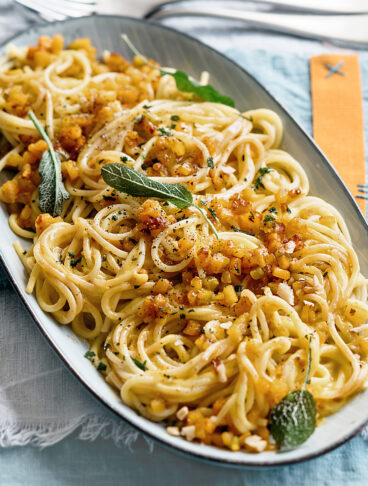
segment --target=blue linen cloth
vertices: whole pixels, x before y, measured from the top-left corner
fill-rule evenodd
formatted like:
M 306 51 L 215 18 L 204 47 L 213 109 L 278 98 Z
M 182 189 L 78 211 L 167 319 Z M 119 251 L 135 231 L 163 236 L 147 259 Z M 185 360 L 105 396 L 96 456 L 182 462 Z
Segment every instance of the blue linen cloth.
M 144 448 L 136 452 L 126 449 L 117 449 L 114 444 L 99 439 L 93 444 L 83 444 L 71 437 L 41 453 L 29 446 L 21 449 L 17 448 L 0 452 L 0 484 L 22 485 L 26 482 L 30 485 L 63 485 L 104 484 L 108 482 L 114 484 L 135 484 L 190 485 L 210 484 L 217 486 L 224 484 L 228 486 L 257 484 L 278 485 L 308 485 L 314 482 L 320 486 L 333 485 L 339 486 L 346 482 L 350 485 L 360 485 L 367 484 L 368 466 L 368 444 L 360 436 L 331 454 L 307 463 L 279 468 L 273 471 L 238 471 L 201 464 L 168 451 L 156 445 L 152 455 Z M 312 127 L 309 79 L 309 54 L 282 53 L 259 50 L 229 49 L 226 53 L 250 72 L 283 103 L 307 131 L 311 132 Z M 361 54 L 363 83 L 365 119 L 367 119 L 368 101 L 368 71 L 365 54 Z M 0 289 L 8 284 L 4 269 L 0 266 Z

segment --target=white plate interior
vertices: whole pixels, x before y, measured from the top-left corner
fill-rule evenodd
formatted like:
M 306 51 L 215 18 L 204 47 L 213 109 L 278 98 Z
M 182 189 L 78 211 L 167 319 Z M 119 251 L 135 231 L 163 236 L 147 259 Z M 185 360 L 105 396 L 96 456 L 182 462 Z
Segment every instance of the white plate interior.
M 310 180 L 312 194 L 324 198 L 340 210 L 349 226 L 354 246 L 360 260 L 362 272 L 368 275 L 368 228 L 362 215 L 338 175 L 306 134 L 282 107 L 248 74 L 234 63 L 210 48 L 184 35 L 158 25 L 122 17 L 95 16 L 35 27 L 11 40 L 16 46 L 35 44 L 39 35 L 63 34 L 67 43 L 78 37 L 90 37 L 100 54 L 105 49 L 121 53 L 131 59 L 131 54 L 120 40 L 121 32 L 127 33 L 135 45 L 146 55 L 158 61 L 163 65 L 177 67 L 198 78 L 202 70 L 210 72 L 212 84 L 226 94 L 231 94 L 240 110 L 265 107 L 276 111 L 282 118 L 285 131 L 283 147 L 302 163 Z M 0 214 L 0 254 L 19 293 L 41 329 L 55 349 L 84 384 L 110 409 L 136 427 L 165 444 L 201 458 L 226 464 L 249 466 L 253 467 L 291 463 L 314 457 L 335 447 L 356 434 L 368 419 L 368 390 L 359 394 L 337 413 L 330 417 L 319 427 L 308 441 L 298 448 L 285 453 L 265 452 L 258 454 L 248 454 L 244 452 L 232 452 L 200 444 L 190 443 L 182 439 L 168 435 L 162 425 L 153 423 L 139 416 L 121 402 L 119 396 L 104 380 L 84 355 L 87 345 L 74 335 L 68 327 L 59 325 L 40 309 L 34 296 L 24 293 L 27 277 L 12 245 L 17 238 L 9 228 L 6 209 L 3 204 Z

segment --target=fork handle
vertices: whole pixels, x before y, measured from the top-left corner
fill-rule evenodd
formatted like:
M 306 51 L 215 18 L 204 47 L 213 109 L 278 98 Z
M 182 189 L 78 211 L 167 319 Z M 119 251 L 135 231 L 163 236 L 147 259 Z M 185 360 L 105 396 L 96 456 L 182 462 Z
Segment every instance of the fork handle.
M 357 15 L 310 15 L 300 14 L 272 13 L 266 12 L 237 10 L 222 8 L 199 8 L 191 7 L 182 8 L 174 3 L 168 8 L 164 5 L 155 9 L 146 15 L 146 18 L 157 20 L 173 16 L 207 16 L 246 21 L 248 23 L 265 29 L 288 33 L 308 37 L 320 39 L 341 41 L 358 45 L 364 46 L 368 45 L 368 14 Z
M 268 5 L 280 8 L 285 8 L 291 10 L 300 11 L 298 10 L 320 13 L 352 14 L 357 13 L 368 13 L 368 4 L 366 0 L 312 0 L 252 0 L 259 4 L 268 4 Z

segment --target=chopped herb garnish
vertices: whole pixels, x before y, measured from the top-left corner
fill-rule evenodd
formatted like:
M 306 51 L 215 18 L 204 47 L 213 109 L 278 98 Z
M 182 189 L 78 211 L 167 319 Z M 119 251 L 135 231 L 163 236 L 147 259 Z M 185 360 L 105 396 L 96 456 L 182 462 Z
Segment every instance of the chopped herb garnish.
M 208 208 L 208 210 L 212 216 L 216 221 L 219 221 L 217 217 L 217 215 L 215 211 L 216 210 L 211 209 L 213 208 Z
M 246 231 L 241 230 L 238 228 L 237 228 L 233 225 L 231 225 L 231 229 L 232 227 L 233 231 L 238 232 L 251 236 L 255 236 L 254 234 Z
M 265 222 L 263 223 L 272 222 L 270 221 L 275 221 L 275 218 L 274 217 L 270 215 L 266 215 L 263 221 Z
M 259 171 L 259 175 L 256 180 L 255 183 L 254 189 L 258 189 L 260 187 L 264 189 L 265 188 L 262 182 L 262 179 L 265 174 L 269 173 L 272 169 L 271 169 L 267 167 L 263 168 L 260 168 Z
M 117 221 L 118 220 L 118 216 L 114 214 L 112 217 L 113 222 L 114 221 Z
M 243 288 L 243 286 L 241 285 L 236 285 L 234 286 L 235 292 L 242 292 Z
M 289 214 L 291 214 L 292 211 L 291 210 L 288 206 L 287 209 L 286 209 Z
M 77 264 L 81 262 L 82 258 L 82 256 L 80 256 L 80 257 L 76 259 L 72 259 L 70 262 L 71 267 L 73 267 L 73 268 L 77 266 Z
M 146 371 L 146 359 L 143 363 L 137 359 L 133 358 L 132 359 L 134 363 L 135 363 L 137 367 L 144 371 Z
M 123 156 L 119 158 L 122 160 L 120 161 L 124 162 L 128 161 L 128 157 L 124 156 Z
M 103 195 L 104 200 L 111 201 L 115 201 L 115 197 Z
M 177 115 L 173 115 L 169 118 L 173 121 L 177 121 L 181 118 Z
M 213 168 L 214 168 L 214 162 L 212 158 L 210 157 L 207 158 L 207 163 L 208 167 Z
M 100 362 L 97 367 L 97 370 L 100 371 L 105 371 L 107 368 L 106 364 L 105 364 L 102 362 Z
M 163 136 L 170 136 L 172 135 L 171 132 L 170 132 L 164 128 L 160 127 L 161 128 L 157 128 L 157 131 Z
M 277 214 L 277 209 L 275 207 L 271 207 L 268 211 L 271 213 L 273 213 Z
M 95 352 L 88 350 L 84 355 L 84 357 L 89 359 L 96 356 Z
M 180 316 L 180 319 L 185 319 L 186 315 L 184 314 L 180 314 L 179 318 Z
M 75 256 L 73 252 L 69 251 L 68 254 L 71 258 L 74 258 Z
M 143 109 L 146 109 L 147 110 L 151 108 L 151 105 L 143 105 Z

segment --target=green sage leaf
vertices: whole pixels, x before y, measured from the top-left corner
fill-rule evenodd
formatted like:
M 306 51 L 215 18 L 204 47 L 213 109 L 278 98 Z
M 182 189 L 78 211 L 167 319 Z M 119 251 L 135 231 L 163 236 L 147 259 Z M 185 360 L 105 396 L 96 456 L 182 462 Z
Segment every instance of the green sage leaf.
M 270 416 L 270 430 L 280 450 L 285 451 L 290 450 L 303 443 L 311 436 L 315 429 L 316 423 L 317 407 L 313 395 L 304 389 L 309 381 L 312 355 L 311 350 L 311 346 L 312 336 L 309 336 L 309 349 L 307 370 L 305 379 L 301 390 L 294 391 L 288 394 L 277 404 L 272 408 Z
M 291 392 L 287 395 L 277 404 L 273 408 L 270 415 L 270 430 L 280 450 L 285 451 L 290 450 L 303 443 L 311 436 L 315 429 L 316 425 L 316 419 L 317 409 L 315 401 L 312 394 L 305 390 L 299 390 Z
M 113 163 L 102 167 L 101 173 L 103 178 L 106 183 L 115 189 L 135 197 L 144 197 L 148 198 L 153 197 L 166 200 L 172 203 L 181 209 L 189 207 L 193 202 L 193 198 L 191 193 L 185 186 L 178 184 L 165 184 L 151 179 L 139 172 L 123 164 Z
M 49 147 L 49 150 L 45 151 L 42 156 L 39 167 L 39 173 L 42 181 L 38 188 L 39 196 L 39 206 L 42 213 L 48 213 L 54 217 L 58 216 L 62 213 L 64 201 L 69 199 L 70 195 L 66 190 L 62 181 L 61 166 L 61 160 L 59 154 L 54 151 L 51 141 L 45 131 L 40 124 L 33 111 L 30 111 L 28 115 L 38 131 Z
M 205 101 L 220 103 L 233 107 L 235 106 L 234 100 L 230 97 L 219 93 L 212 85 L 201 85 L 195 82 L 191 81 L 189 77 L 185 72 L 178 70 L 169 71 L 161 69 L 149 62 L 149 60 L 137 50 L 126 34 L 122 34 L 121 36 L 133 53 L 139 57 L 148 65 L 156 69 L 159 69 L 161 75 L 169 75 L 174 77 L 178 91 L 195 94 Z
M 200 85 L 193 82 L 189 79 L 188 75 L 184 72 L 179 70 L 172 72 L 161 70 L 160 69 L 161 75 L 171 75 L 175 79 L 176 85 L 178 90 L 183 92 L 196 94 L 198 96 L 203 100 L 217 103 L 221 103 L 228 106 L 233 107 L 235 106 L 234 100 L 230 97 L 225 95 L 220 94 L 212 85 Z
M 193 197 L 189 190 L 184 186 L 180 184 L 172 184 L 162 183 L 158 181 L 154 181 L 143 174 L 123 164 L 117 163 L 111 163 L 102 167 L 101 172 L 104 182 L 118 191 L 123 192 L 134 197 L 143 197 L 148 198 L 152 197 L 165 200 L 173 204 L 180 209 L 185 209 L 192 205 L 203 215 L 218 240 L 218 234 L 214 226 L 205 214 L 202 209 L 193 202 Z

